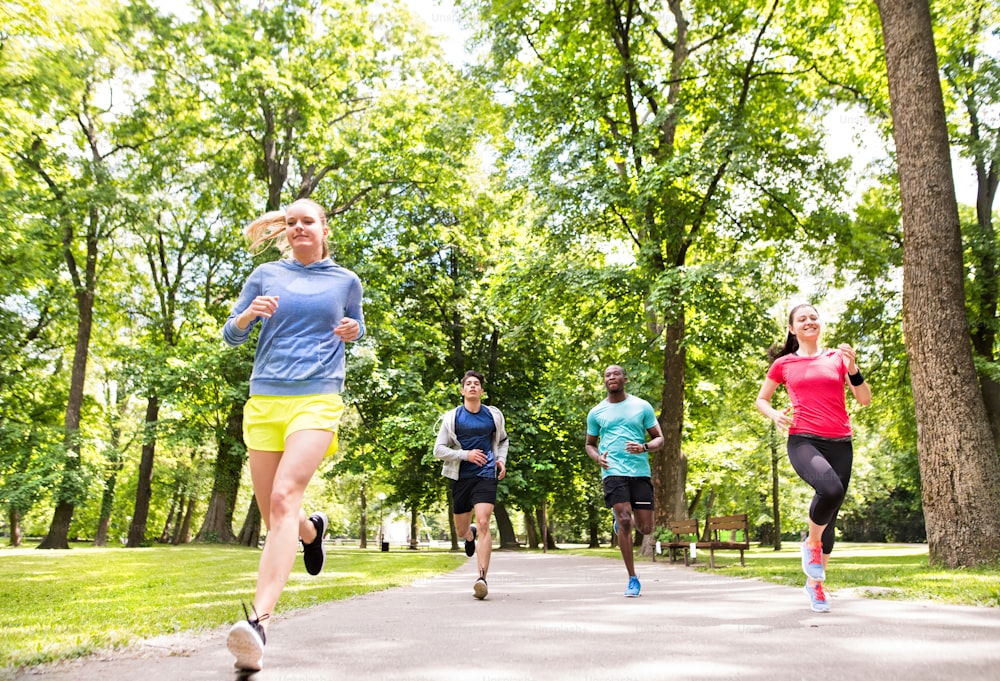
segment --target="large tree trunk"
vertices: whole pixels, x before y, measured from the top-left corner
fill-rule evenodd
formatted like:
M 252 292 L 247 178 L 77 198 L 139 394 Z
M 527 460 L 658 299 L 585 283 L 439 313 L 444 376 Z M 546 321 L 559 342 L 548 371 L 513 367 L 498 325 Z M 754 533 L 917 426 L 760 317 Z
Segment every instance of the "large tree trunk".
M 533 513 L 529 511 L 524 511 L 524 518 L 526 534 L 526 543 L 529 548 L 534 549 L 538 549 L 540 540 Z
M 409 549 L 414 550 L 418 549 L 419 544 L 418 513 L 417 507 L 413 506 L 410 510 Z
M 904 244 L 903 321 L 916 410 L 923 503 L 931 563 L 953 567 L 993 562 L 1000 556 L 1000 464 L 973 362 L 964 304 L 962 247 L 942 95 L 928 0 L 876 0 L 882 23 L 901 193 Z
M 248 509 L 243 525 L 237 539 L 238 544 L 246 546 L 255 547 L 259 546 L 261 527 L 261 513 L 255 497 L 252 497 Z
M 137 480 L 137 485 L 133 518 L 129 529 L 127 546 L 133 548 L 142 546 L 145 542 L 146 528 L 152 491 L 153 466 L 156 443 L 156 430 L 158 418 L 159 404 L 159 397 L 154 395 L 147 398 L 147 408 L 145 418 L 145 431 Z
M 520 547 L 508 512 L 504 504 L 497 503 L 494 509 L 494 513 L 499 534 L 499 543 L 501 549 L 519 549 Z
M 61 482 L 57 490 L 57 503 L 47 535 L 39 545 L 38 549 L 68 549 L 69 528 L 75 509 L 76 498 L 78 494 L 80 466 L 79 431 L 84 393 L 87 360 L 92 329 L 94 296 L 92 288 L 78 290 L 76 297 L 78 309 L 77 337 L 71 374 L 70 388 L 64 420 L 65 433 L 64 444 L 66 455 Z M 93 258 L 96 267 L 96 246 L 95 242 Z
M 655 525 L 662 527 L 670 520 L 684 519 L 688 516 L 685 493 L 687 462 L 682 446 L 684 373 L 686 354 L 682 344 L 684 332 L 684 317 L 680 316 L 668 323 L 665 332 L 666 339 L 664 353 L 663 378 L 659 423 L 665 440 L 661 451 L 651 456 L 651 469 L 655 503 Z M 643 545 L 643 553 L 651 555 L 651 547 Z
M 205 519 L 196 537 L 196 541 L 230 543 L 236 540 L 231 528 L 245 457 L 245 447 L 242 436 L 243 400 L 237 400 L 230 406 L 225 429 L 218 441 L 218 452 L 214 466 L 213 486 Z
M 8 515 L 8 520 L 10 528 L 10 540 L 9 545 L 12 547 L 17 547 L 21 545 L 23 538 L 20 519 L 21 519 L 21 513 L 16 509 L 10 507 Z

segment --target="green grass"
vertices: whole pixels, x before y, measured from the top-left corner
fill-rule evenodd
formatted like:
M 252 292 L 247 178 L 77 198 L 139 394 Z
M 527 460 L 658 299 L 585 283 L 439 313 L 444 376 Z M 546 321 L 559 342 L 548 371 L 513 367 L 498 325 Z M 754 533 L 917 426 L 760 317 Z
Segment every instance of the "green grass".
M 0 670 L 85 655 L 98 650 L 126 646 L 140 639 L 179 632 L 198 632 L 229 624 L 242 617 L 241 602 L 252 602 L 260 551 L 243 547 L 211 545 L 195 545 L 178 547 L 124 548 L 75 548 L 69 551 L 41 551 L 29 548 L 0 550 Z M 431 551 L 400 551 L 385 553 L 352 549 L 330 549 L 323 573 L 316 578 L 306 575 L 299 559 L 274 614 L 278 614 L 403 584 L 453 569 L 466 560 L 465 555 Z
M 827 569 L 826 589 L 833 593 L 843 589 L 854 589 L 862 596 L 902 600 L 929 600 L 944 603 L 996 607 L 1000 607 L 1000 565 L 970 569 L 951 570 L 929 566 L 926 544 L 874 544 L 838 542 Z M 739 577 L 756 578 L 771 582 L 799 586 L 804 582 L 798 543 L 784 542 L 782 551 L 753 546 L 745 556 L 746 567 L 740 567 L 738 551 L 716 551 L 716 573 Z M 583 555 L 603 555 L 621 559 L 617 549 L 602 548 L 573 550 Z M 708 570 L 708 551 L 699 553 L 695 569 Z M 660 556 L 657 561 L 667 561 L 666 556 Z

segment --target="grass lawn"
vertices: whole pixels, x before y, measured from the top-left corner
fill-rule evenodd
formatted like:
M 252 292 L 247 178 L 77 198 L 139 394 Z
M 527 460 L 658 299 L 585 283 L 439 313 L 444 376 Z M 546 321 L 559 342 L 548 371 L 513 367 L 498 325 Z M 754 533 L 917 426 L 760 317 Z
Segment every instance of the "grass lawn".
M 140 639 L 184 631 L 199 632 L 230 624 L 243 617 L 241 602 L 252 603 L 260 551 L 243 547 L 212 545 L 193 545 L 176 547 L 125 548 L 74 548 L 69 551 L 40 551 L 33 548 L 0 549 L 0 670 L 84 655 L 102 649 L 127 645 Z M 279 616 L 289 611 L 409 583 L 453 569 L 467 560 L 464 554 L 422 550 L 381 553 L 375 550 L 329 549 L 323 573 L 315 578 L 306 574 L 298 559 L 274 615 Z
M 877 544 L 838 542 L 831 557 L 824 585 L 831 594 L 843 589 L 852 589 L 868 597 L 907 600 L 931 600 L 944 603 L 1000 607 L 1000 565 L 970 569 L 949 570 L 929 566 L 926 544 Z M 756 578 L 777 583 L 800 586 L 804 583 L 798 542 L 784 542 L 781 552 L 751 544 L 751 551 L 745 554 L 746 567 L 739 567 L 739 552 L 728 550 L 716 551 L 716 572 L 730 576 Z M 611 557 L 621 557 L 616 548 L 574 549 L 582 555 L 602 554 Z M 708 570 L 708 551 L 699 552 L 694 569 Z M 665 555 L 656 557 L 658 561 L 668 560 Z

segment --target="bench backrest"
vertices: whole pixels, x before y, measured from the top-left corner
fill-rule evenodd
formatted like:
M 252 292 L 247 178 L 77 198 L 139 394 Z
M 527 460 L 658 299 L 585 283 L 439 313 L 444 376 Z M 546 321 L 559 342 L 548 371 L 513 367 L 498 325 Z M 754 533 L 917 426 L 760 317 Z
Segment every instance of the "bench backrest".
M 737 514 L 737 515 L 714 517 L 708 517 L 706 528 L 710 537 L 714 539 L 718 537 L 718 532 L 727 530 L 731 531 L 742 530 L 744 533 L 744 540 L 748 539 L 749 535 L 748 518 L 747 514 Z
M 693 535 L 696 540 L 699 536 L 699 522 L 697 518 L 689 519 L 671 521 L 668 522 L 668 529 L 677 537 L 684 535 Z

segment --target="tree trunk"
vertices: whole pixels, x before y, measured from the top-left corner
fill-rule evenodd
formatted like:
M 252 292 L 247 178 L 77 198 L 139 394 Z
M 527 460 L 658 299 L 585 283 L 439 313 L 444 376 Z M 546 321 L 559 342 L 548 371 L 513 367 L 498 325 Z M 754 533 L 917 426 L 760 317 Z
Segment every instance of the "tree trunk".
M 237 539 L 238 544 L 251 547 L 259 547 L 261 528 L 261 517 L 260 510 L 255 497 L 252 496 L 243 525 Z
M 159 407 L 159 399 L 157 395 L 153 395 L 147 398 L 147 406 L 145 418 L 145 431 L 138 474 L 134 513 L 128 535 L 127 547 L 133 548 L 142 546 L 145 542 L 146 528 L 152 491 L 153 466 L 156 443 L 156 431 Z
M 180 537 L 183 520 L 189 500 L 184 494 L 182 485 L 177 491 L 176 496 L 176 511 L 173 525 L 168 536 L 167 542 L 172 545 L 178 545 Z
M 75 509 L 75 502 L 78 494 L 80 466 L 79 433 L 90 338 L 92 330 L 94 297 L 92 289 L 79 290 L 76 295 L 78 310 L 77 337 L 71 374 L 71 381 L 64 421 L 65 432 L 64 441 L 66 456 L 62 478 L 57 491 L 57 504 L 47 535 L 39 545 L 38 549 L 68 549 L 69 528 Z M 96 268 L 96 243 L 93 257 Z
M 409 533 L 410 537 L 409 544 L 409 549 L 415 550 L 419 547 L 418 524 L 418 512 L 415 506 L 410 509 L 410 526 Z
M 779 494 L 779 474 L 780 452 L 776 426 L 772 421 L 769 431 L 769 447 L 771 463 L 771 491 L 773 526 L 773 547 L 775 551 L 781 551 L 781 537 L 782 531 Z
M 22 544 L 23 538 L 21 527 L 21 514 L 17 509 L 9 508 L 8 518 L 10 529 L 10 540 L 9 545 L 12 547 L 17 547 Z
M 195 542 L 218 543 L 233 543 L 236 539 L 231 529 L 229 521 L 224 514 L 229 501 L 223 491 L 214 490 L 211 494 L 207 511 L 201 527 L 195 538 Z
M 542 508 L 538 508 L 536 512 L 538 527 L 545 529 L 543 533 L 546 548 L 552 550 L 557 549 L 558 548 L 554 539 L 551 523 L 547 521 Z
M 528 511 L 524 511 L 524 518 L 526 534 L 526 543 L 529 548 L 536 549 L 539 547 L 539 538 L 533 514 Z
M 368 525 L 366 485 L 363 481 L 360 487 L 360 520 L 359 527 L 360 537 L 359 548 L 363 549 L 367 548 L 367 529 Z
M 219 438 L 217 455 L 214 466 L 213 485 L 209 500 L 209 504 L 203 523 L 196 536 L 196 541 L 230 543 L 236 540 L 232 530 L 232 525 L 236 500 L 239 490 L 246 449 L 242 436 L 243 400 L 236 400 L 231 404 L 224 431 Z
M 159 543 L 166 544 L 172 541 L 174 522 L 175 524 L 175 515 L 179 518 L 182 511 L 180 507 L 182 501 L 180 493 L 174 493 L 171 498 L 171 505 L 159 539 Z
M 598 548 L 600 545 L 600 520 L 601 516 L 598 510 L 592 505 L 588 505 L 587 519 L 588 539 L 588 548 Z
M 98 547 L 102 547 L 107 545 L 107 538 L 114 501 L 117 477 L 117 470 L 110 474 L 105 482 L 104 489 L 102 493 L 101 508 L 97 528 L 95 535 L 94 545 Z
M 918 429 L 917 442 L 922 484 L 922 495 L 931 564 L 951 567 L 968 566 L 995 561 L 1000 554 L 1000 464 L 974 366 L 965 314 L 963 256 L 945 116 L 928 0 L 876 0 L 882 24 L 900 187 L 904 241 L 903 328 L 910 368 Z
M 684 373 L 686 354 L 682 344 L 685 325 L 682 315 L 668 323 L 665 332 L 665 341 L 663 375 L 663 387 L 661 397 L 659 423 L 665 440 L 661 451 L 651 456 L 651 470 L 655 501 L 654 521 L 656 526 L 665 526 L 669 520 L 687 518 L 687 507 L 685 493 L 687 462 L 682 446 Z M 644 554 L 649 547 L 643 547 Z
M 977 269 L 977 294 L 978 322 L 974 327 L 972 335 L 973 346 L 978 354 L 988 361 L 995 361 L 994 347 L 996 338 L 996 319 L 1000 286 L 998 279 L 998 249 L 995 230 L 992 218 L 992 210 L 1000 182 L 997 170 L 1000 160 L 987 157 L 989 145 L 982 142 L 981 127 L 978 123 L 972 128 L 972 138 L 976 142 L 975 163 L 977 179 L 977 192 L 976 209 L 978 230 L 977 243 L 972 250 L 981 254 L 974 264 Z M 1000 450 L 1000 385 L 985 373 L 980 373 L 981 387 L 996 446 Z M 970 109 L 970 118 L 978 120 L 978 113 Z
M 191 542 L 191 528 L 193 520 L 193 515 L 197 506 L 197 495 L 193 491 L 187 498 L 186 510 L 178 531 L 172 542 L 173 545 L 186 544 Z
M 494 513 L 498 530 L 500 547 L 502 549 L 519 549 L 520 547 L 508 512 L 504 504 L 497 503 L 494 509 Z

